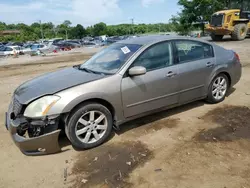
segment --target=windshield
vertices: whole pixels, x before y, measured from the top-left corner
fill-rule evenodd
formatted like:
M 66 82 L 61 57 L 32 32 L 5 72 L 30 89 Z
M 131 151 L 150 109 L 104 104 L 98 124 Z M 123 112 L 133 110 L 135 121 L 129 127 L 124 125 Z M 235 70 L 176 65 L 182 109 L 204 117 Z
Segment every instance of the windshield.
M 121 67 L 141 46 L 142 45 L 134 44 L 125 44 L 117 43 L 108 47 L 95 55 L 79 67 L 81 68 L 79 69 L 84 69 L 95 72 L 110 74 L 113 74 L 117 72 Z

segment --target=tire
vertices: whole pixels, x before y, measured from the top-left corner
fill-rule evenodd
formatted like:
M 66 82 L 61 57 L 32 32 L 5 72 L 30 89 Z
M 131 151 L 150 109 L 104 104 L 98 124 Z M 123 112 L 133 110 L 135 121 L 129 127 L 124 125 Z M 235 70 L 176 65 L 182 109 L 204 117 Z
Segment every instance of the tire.
M 112 130 L 113 124 L 113 120 L 112 115 L 108 109 L 104 106 L 98 103 L 85 103 L 78 108 L 74 111 L 72 113 L 69 118 L 69 120 L 67 126 L 65 126 L 66 131 L 65 129 L 66 134 L 71 142 L 72 146 L 78 149 L 89 149 L 100 145 L 106 141 L 110 135 Z M 91 118 L 91 114 L 94 114 L 92 120 Z M 80 134 L 79 130 L 82 130 L 83 133 Z M 103 120 L 99 122 L 100 123 L 96 123 L 101 119 Z M 95 136 L 98 134 L 99 138 Z M 81 135 L 77 135 L 77 132 L 79 134 Z M 105 129 L 104 131 L 104 127 L 106 127 Z
M 223 39 L 224 35 L 219 35 L 211 34 L 211 37 L 213 41 L 221 41 Z
M 221 102 L 225 99 L 227 92 L 229 88 L 229 81 L 228 77 L 224 74 L 220 74 L 216 76 L 215 77 L 211 82 L 208 89 L 208 93 L 206 101 L 209 103 L 214 104 Z M 222 84 L 222 79 L 224 79 L 225 83 L 226 84 L 222 86 L 218 86 L 217 91 L 215 85 L 218 84 L 218 81 L 221 82 Z M 217 79 L 222 78 L 221 81 L 220 81 Z M 216 95 L 217 97 L 217 92 L 218 93 L 219 93 L 217 98 Z M 218 87 L 220 87 L 220 89 L 218 89 Z M 216 89 L 216 92 L 215 91 Z
M 234 30 L 232 34 L 232 39 L 237 41 L 244 40 L 246 37 L 248 30 L 247 25 L 243 23 L 239 24 L 236 24 L 234 28 Z

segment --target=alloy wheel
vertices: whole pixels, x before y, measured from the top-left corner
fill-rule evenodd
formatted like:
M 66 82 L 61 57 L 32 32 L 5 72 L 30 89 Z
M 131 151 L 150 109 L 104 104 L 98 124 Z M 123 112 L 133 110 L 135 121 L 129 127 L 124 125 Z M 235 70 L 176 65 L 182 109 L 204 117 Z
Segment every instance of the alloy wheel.
M 96 142 L 101 139 L 104 135 L 108 127 L 108 123 L 107 118 L 103 113 L 99 111 L 93 110 L 94 111 L 89 111 L 82 115 L 79 119 L 76 126 L 75 127 L 75 133 L 77 137 L 81 142 L 89 144 L 92 143 Z
M 212 93 L 213 97 L 217 100 L 221 100 L 225 95 L 227 91 L 227 82 L 225 78 L 221 76 L 219 77 L 217 77 L 214 81 L 212 87 Z

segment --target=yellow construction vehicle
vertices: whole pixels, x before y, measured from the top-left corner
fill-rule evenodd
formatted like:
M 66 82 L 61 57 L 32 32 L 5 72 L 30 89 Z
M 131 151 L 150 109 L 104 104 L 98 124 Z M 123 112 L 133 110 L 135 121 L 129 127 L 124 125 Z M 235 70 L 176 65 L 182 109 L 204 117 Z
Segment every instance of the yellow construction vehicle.
M 239 9 L 233 9 L 229 10 L 224 10 L 214 13 L 211 18 L 211 22 L 210 23 L 206 25 L 205 31 L 209 33 L 210 33 L 212 40 L 217 41 L 222 40 L 224 35 L 231 35 L 232 40 L 244 40 L 249 33 L 250 35 L 250 11 L 242 11 Z

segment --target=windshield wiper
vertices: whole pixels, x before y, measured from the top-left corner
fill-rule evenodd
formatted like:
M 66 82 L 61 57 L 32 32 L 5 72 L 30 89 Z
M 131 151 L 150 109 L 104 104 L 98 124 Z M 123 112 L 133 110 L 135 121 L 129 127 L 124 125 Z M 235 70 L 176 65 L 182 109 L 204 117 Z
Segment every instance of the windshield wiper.
M 108 75 L 113 75 L 113 73 L 100 72 L 85 68 L 86 67 L 80 67 L 79 65 L 78 69 L 81 70 L 85 71 L 86 72 L 95 74 Z
M 92 69 L 88 69 L 83 67 L 79 67 L 79 70 L 82 70 L 89 73 L 99 74 L 103 74 L 103 73 L 91 70 Z
M 89 73 L 95 73 L 91 70 L 83 67 L 80 67 L 77 69 L 82 70 Z

